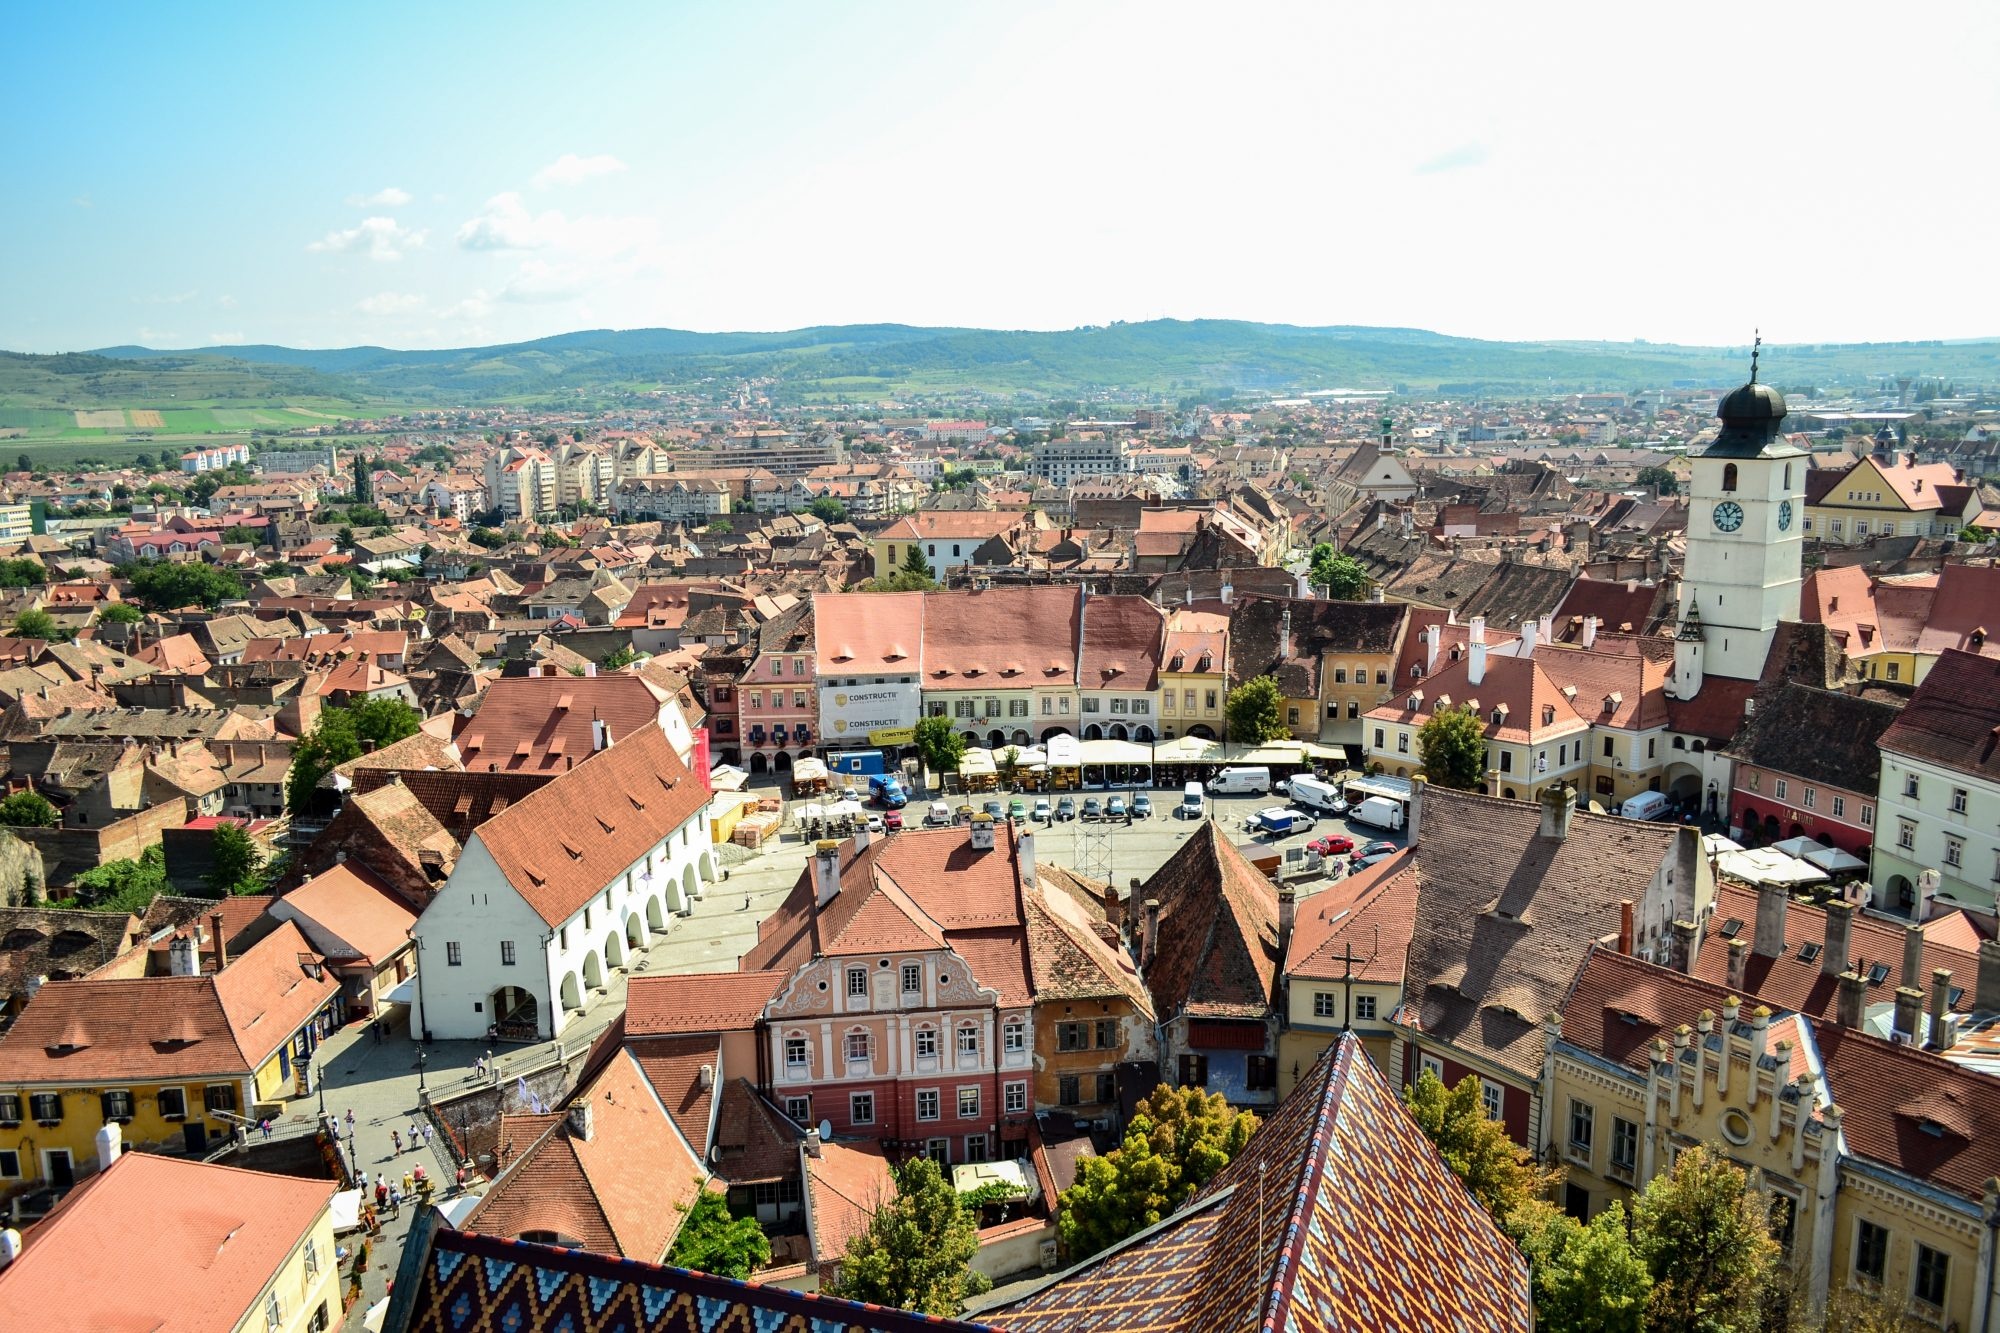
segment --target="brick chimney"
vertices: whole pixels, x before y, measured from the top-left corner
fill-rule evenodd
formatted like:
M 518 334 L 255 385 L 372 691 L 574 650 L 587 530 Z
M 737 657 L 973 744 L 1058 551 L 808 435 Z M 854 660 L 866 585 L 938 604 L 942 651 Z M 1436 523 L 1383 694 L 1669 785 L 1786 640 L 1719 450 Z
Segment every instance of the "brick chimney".
M 1825 922 L 1824 945 L 1821 962 L 1821 970 L 1825 975 L 1837 977 L 1848 968 L 1853 910 L 1852 904 L 1831 900 L 1825 907 Z
M 1543 789 L 1539 797 L 1541 812 L 1539 836 L 1559 841 L 1566 840 L 1575 811 L 1576 797 L 1574 792 L 1560 783 Z
M 1917 1038 L 1923 1010 L 1924 996 L 1923 991 L 1910 987 L 1900 987 L 1895 991 L 1892 1025 L 1892 1039 L 1913 1043 Z
M 1428 783 L 1427 777 L 1420 773 L 1413 776 L 1406 828 L 1406 845 L 1413 847 L 1418 844 L 1423 810 L 1424 799 Z
M 1948 1041 L 1947 1029 L 1952 973 L 1949 969 L 1937 968 L 1932 970 L 1929 1014 L 1930 1020 L 1928 1045 L 1932 1050 L 1943 1050 Z
M 1123 901 L 1115 886 L 1107 882 L 1103 895 L 1103 904 L 1105 921 L 1115 935 L 1122 935 L 1123 921 Z
M 1145 914 L 1141 958 L 1141 967 L 1150 965 L 1156 953 L 1160 911 L 1160 902 L 1155 898 L 1147 898 L 1144 903 Z
M 838 894 L 840 887 L 840 844 L 837 840 L 828 839 L 817 842 L 815 846 L 814 869 L 816 888 L 815 905 L 823 907 Z
M 594 1136 L 594 1113 L 589 1097 L 582 1097 L 572 1104 L 567 1110 L 567 1119 L 570 1132 L 574 1137 L 589 1142 Z
M 1759 957 L 1776 958 L 1783 955 L 1785 948 L 1785 923 L 1788 895 L 1782 887 L 1767 884 L 1759 887 L 1756 921 L 1754 926 L 1753 951 Z
M 1622 955 L 1630 956 L 1633 952 L 1634 932 L 1634 905 L 1632 900 L 1624 899 L 1619 902 L 1620 921 L 1617 944 L 1617 950 Z
M 1739 991 L 1745 988 L 1749 950 L 1749 942 L 1740 937 L 1727 941 L 1728 975 L 1728 985 L 1731 990 Z
M 217 972 L 221 972 L 227 966 L 228 956 L 223 925 L 224 920 L 222 912 L 215 912 L 209 918 Z
M 1856 1030 L 1861 1028 L 1865 1013 L 1866 993 L 1866 983 L 1861 975 L 1850 970 L 1842 973 L 1838 979 L 1838 993 L 1836 1003 L 1836 1020 L 1843 1027 Z
M 1924 936 L 1921 926 L 1912 923 L 1904 928 L 1904 947 L 1900 985 L 1914 987 L 1919 985 L 1922 977 Z

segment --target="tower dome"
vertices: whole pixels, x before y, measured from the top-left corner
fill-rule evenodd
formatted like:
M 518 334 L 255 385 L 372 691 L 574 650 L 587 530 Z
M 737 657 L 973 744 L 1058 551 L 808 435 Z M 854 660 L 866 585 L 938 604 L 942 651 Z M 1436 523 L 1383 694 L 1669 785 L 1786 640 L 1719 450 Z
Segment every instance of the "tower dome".
M 1772 386 L 1758 382 L 1757 360 L 1762 341 L 1760 337 L 1752 355 L 1750 381 L 1723 397 L 1716 413 L 1723 424 L 1716 439 L 1704 453 L 1709 457 L 1734 458 L 1770 457 L 1782 441 L 1782 422 L 1788 412 L 1782 393 Z

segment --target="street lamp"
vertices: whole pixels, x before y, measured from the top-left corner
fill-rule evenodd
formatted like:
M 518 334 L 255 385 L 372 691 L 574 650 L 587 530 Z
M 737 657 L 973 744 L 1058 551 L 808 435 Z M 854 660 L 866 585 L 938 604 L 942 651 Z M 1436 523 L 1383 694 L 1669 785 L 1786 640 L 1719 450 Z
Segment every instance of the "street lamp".
M 423 1047 L 419 1046 L 417 1052 L 417 1065 L 419 1073 L 419 1089 L 421 1094 L 426 1091 L 425 1080 L 425 1066 L 427 1062 L 427 1055 Z
M 320 1118 L 323 1123 L 327 1114 L 324 1092 L 324 1065 L 323 1048 L 316 1046 L 313 1053 L 312 1062 L 308 1067 L 312 1069 L 314 1085 L 318 1093 Z

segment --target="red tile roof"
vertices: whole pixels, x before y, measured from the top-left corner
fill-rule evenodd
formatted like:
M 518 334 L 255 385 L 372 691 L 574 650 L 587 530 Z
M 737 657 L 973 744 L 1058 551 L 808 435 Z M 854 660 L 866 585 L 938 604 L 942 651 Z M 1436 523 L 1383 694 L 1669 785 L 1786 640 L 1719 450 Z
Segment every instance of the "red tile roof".
M 602 720 L 615 743 L 646 727 L 657 726 L 661 704 L 640 676 L 621 674 L 575 677 L 565 673 L 552 676 L 501 677 L 491 683 L 474 713 L 460 721 L 453 736 L 467 771 L 560 772 L 581 763 L 594 751 L 593 723 Z
M 709 797 L 705 786 L 681 761 L 664 731 L 650 725 L 586 759 L 489 820 L 474 833 L 516 890 L 550 926 L 561 924 L 662 840 L 698 815 Z
M 696 1156 L 705 1160 L 711 1133 L 714 1083 L 721 1068 L 720 1038 L 712 1033 L 629 1040 L 625 1047 Z
M 886 672 L 905 674 L 921 670 L 925 623 L 925 597 L 919 593 L 820 594 L 814 601 L 817 673 L 821 676 Z
M 876 1210 L 896 1197 L 897 1191 L 885 1151 L 879 1142 L 823 1143 L 819 1155 L 804 1157 L 808 1228 L 815 1261 L 821 1264 L 839 1263 L 852 1239 L 865 1232 Z
M 1155 954 L 1143 966 L 1143 977 L 1163 1022 L 1184 1013 L 1206 1017 L 1263 1018 L 1270 1012 L 1279 969 L 1276 889 L 1210 821 L 1204 822 L 1133 897 L 1142 930 L 1147 899 L 1161 903 Z
M 922 682 L 925 691 L 989 691 L 1060 687 L 1075 683 L 1081 598 L 1077 589 L 1055 585 L 925 594 Z
M 1297 910 L 1284 969 L 1285 976 L 1312 979 L 1341 979 L 1351 974 L 1355 981 L 1400 983 L 1417 912 L 1418 878 L 1413 854 L 1408 848 L 1303 900 Z M 1348 951 L 1362 956 L 1356 965 L 1347 962 Z
M 767 1005 L 791 974 L 786 969 L 721 973 L 673 974 L 634 974 L 628 982 L 625 1030 L 632 1038 L 693 1033 L 716 1033 L 745 1030 L 753 1027 Z
M 2000 661 L 1957 651 L 1944 651 L 1901 713 L 1881 737 L 1881 750 L 1932 762 L 1965 774 L 1990 780 L 2000 779 Z
M 409 944 L 409 932 L 417 917 L 376 875 L 358 863 L 340 863 L 304 882 L 283 897 L 282 902 L 356 950 L 352 955 L 329 954 L 336 963 L 351 958 L 378 965 Z
M 1088 598 L 1082 609 L 1077 686 L 1085 690 L 1151 690 L 1157 687 L 1163 645 L 1165 614 L 1144 596 L 1108 595 Z

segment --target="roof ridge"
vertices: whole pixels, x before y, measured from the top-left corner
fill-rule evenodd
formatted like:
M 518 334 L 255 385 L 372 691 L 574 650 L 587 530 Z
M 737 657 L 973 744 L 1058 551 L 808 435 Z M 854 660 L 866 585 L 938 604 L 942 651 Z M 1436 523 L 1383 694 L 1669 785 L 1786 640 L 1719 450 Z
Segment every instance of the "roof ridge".
M 1334 1040 L 1331 1067 L 1322 1083 L 1313 1135 L 1302 1160 L 1293 1205 L 1288 1211 L 1259 1328 L 1272 1331 L 1280 1326 L 1283 1312 L 1291 1305 L 1296 1271 L 1310 1230 L 1308 1223 L 1339 1117 L 1346 1111 L 1344 1097 L 1358 1039 L 1346 1034 Z

